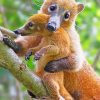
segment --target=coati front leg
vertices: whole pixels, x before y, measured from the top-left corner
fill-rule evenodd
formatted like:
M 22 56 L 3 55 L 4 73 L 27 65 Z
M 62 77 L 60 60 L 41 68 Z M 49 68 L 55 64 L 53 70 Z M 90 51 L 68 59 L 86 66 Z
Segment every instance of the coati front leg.
M 42 39 L 42 36 L 22 36 L 17 38 L 14 40 L 9 39 L 11 38 L 5 37 L 3 39 L 4 43 L 11 48 L 20 56 L 24 56 L 29 48 L 32 48 L 38 46 Z
M 47 46 L 42 48 L 37 52 L 35 54 L 35 60 L 39 60 L 40 59 L 42 55 L 46 54 L 52 56 L 53 55 L 57 55 L 59 52 L 59 48 L 57 46 L 53 45 L 49 45 Z
M 44 70 L 47 72 L 54 73 L 54 72 L 65 71 L 77 71 L 83 66 L 80 66 L 80 68 L 78 67 L 79 65 L 78 66 L 79 62 L 77 58 L 75 57 L 78 57 L 74 54 L 71 55 L 67 57 L 56 60 L 55 60 L 48 62 L 49 63 L 45 66 Z
M 34 48 L 29 49 L 28 53 L 26 53 L 26 57 L 25 58 L 26 60 L 29 59 L 29 58 L 33 53 L 34 55 L 35 60 L 39 60 L 44 54 L 51 55 L 57 55 L 59 52 L 59 48 L 57 46 L 51 45 L 50 45 L 43 47 L 44 43 L 44 41 L 42 46 L 42 43 L 38 46 Z

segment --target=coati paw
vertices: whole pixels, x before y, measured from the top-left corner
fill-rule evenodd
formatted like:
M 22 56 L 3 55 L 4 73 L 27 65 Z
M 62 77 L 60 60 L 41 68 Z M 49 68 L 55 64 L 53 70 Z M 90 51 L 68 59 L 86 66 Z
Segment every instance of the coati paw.
M 69 70 L 67 66 L 68 62 L 67 63 L 67 58 L 65 58 L 67 57 L 56 60 L 48 62 L 44 69 L 46 72 L 55 73 L 53 72 L 58 72 L 66 70 Z
M 53 61 L 49 62 L 45 67 L 44 70 L 47 72 L 51 73 L 58 72 L 58 69 L 56 64 L 55 61 Z
M 20 51 L 21 51 L 21 46 L 15 43 L 16 42 L 7 37 L 3 37 L 3 42 L 8 46 L 13 49 L 16 53 Z
M 39 60 L 42 56 L 42 54 L 38 52 L 36 54 L 35 52 L 34 58 L 35 60 Z
M 31 98 L 33 98 L 37 100 L 53 100 L 49 97 L 45 97 L 39 98 L 31 92 L 32 91 L 27 90 L 28 94 Z
M 31 98 L 35 98 L 36 99 L 37 98 L 36 95 L 34 95 L 31 91 L 27 90 L 28 93 Z
M 26 61 L 30 59 L 30 56 L 32 56 L 32 52 L 30 51 L 28 51 L 25 56 L 25 59 Z

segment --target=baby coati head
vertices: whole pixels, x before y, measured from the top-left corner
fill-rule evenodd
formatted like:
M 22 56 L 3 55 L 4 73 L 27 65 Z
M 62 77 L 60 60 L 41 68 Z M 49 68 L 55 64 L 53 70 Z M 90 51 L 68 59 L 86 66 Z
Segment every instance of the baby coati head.
M 51 16 L 48 23 L 48 30 L 52 31 L 56 31 L 58 27 L 59 28 L 61 26 L 63 26 L 65 28 L 70 28 L 75 22 L 75 20 L 79 12 L 81 12 L 83 10 L 84 6 L 83 4 L 79 4 L 74 1 L 76 0 L 45 0 L 39 12 L 42 13 L 40 12 L 47 14 Z
M 48 28 L 46 28 L 49 18 L 51 17 L 49 15 L 43 14 L 34 14 L 34 15 L 30 17 L 23 27 L 20 28 L 14 31 L 15 33 L 15 34 L 24 36 L 27 35 L 42 35 L 40 36 L 44 35 L 42 36 L 46 35 L 50 35 L 54 32 L 52 32 L 46 29 Z

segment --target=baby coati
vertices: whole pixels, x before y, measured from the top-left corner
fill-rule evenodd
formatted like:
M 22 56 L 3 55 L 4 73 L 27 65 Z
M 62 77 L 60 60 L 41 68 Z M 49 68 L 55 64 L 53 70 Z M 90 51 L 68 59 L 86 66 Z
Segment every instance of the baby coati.
M 27 53 L 26 58 L 27 59 L 29 59 L 30 55 L 30 53 L 31 51 L 33 55 L 34 54 L 36 60 L 38 60 L 37 62 L 36 73 L 43 81 L 45 84 L 49 92 L 52 99 L 57 100 L 62 100 L 61 98 L 65 98 L 63 100 L 73 100 L 73 99 L 67 91 L 64 86 L 64 72 L 62 71 L 55 73 L 48 73 L 44 71 L 44 69 L 47 63 L 53 60 L 56 60 L 61 58 L 68 57 L 70 54 L 70 40 L 69 36 L 65 30 L 61 27 L 54 32 L 50 31 L 47 29 L 46 28 L 46 24 L 48 28 L 47 22 L 48 23 L 50 17 L 49 15 L 41 14 L 36 14 L 32 16 L 31 16 L 24 26 L 16 31 L 23 36 L 28 35 L 33 35 L 31 36 L 40 35 L 43 37 L 39 45 L 33 48 L 31 48 L 29 49 L 29 53 Z

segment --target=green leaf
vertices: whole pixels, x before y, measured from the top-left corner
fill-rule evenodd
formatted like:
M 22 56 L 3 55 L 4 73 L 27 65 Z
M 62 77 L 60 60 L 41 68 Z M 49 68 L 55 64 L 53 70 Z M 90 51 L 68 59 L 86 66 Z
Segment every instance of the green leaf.
M 28 61 L 25 61 L 28 67 L 33 71 L 35 70 L 36 66 L 36 64 L 34 60 L 33 61 L 33 57 L 32 55 Z

